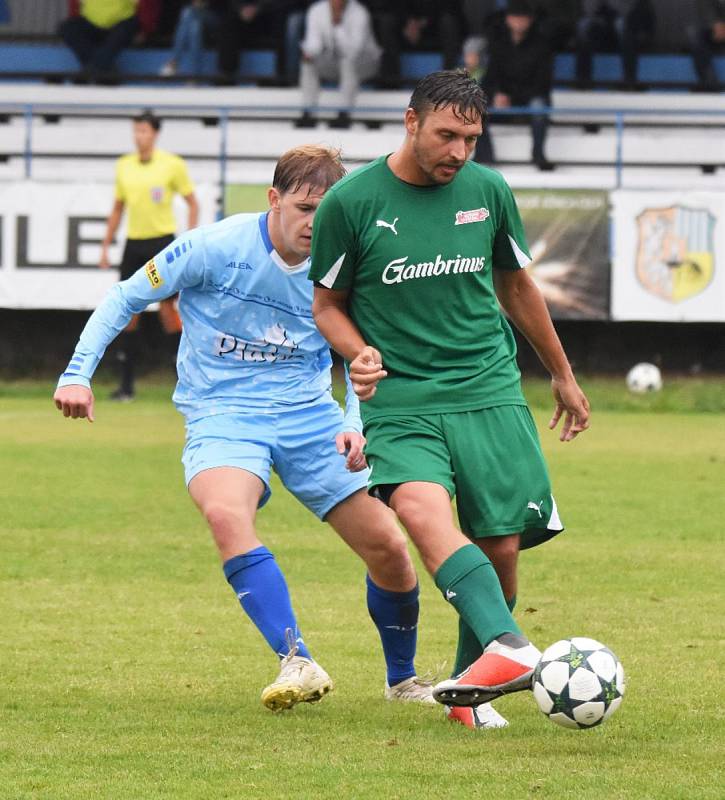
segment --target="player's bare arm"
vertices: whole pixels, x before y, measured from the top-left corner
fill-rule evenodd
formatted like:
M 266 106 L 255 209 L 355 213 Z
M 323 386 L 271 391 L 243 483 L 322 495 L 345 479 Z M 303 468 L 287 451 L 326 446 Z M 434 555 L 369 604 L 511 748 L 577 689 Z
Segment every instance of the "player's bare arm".
M 57 409 L 62 411 L 64 417 L 69 417 L 74 419 L 83 418 L 87 418 L 89 422 L 94 422 L 94 396 L 91 389 L 81 385 L 67 385 L 56 390 L 53 398 Z
M 367 345 L 348 313 L 347 308 L 347 292 L 328 289 L 320 286 L 315 286 L 312 310 L 317 327 L 333 348 L 349 362 L 349 374 L 351 383 L 358 398 L 362 401 L 368 400 L 375 394 L 377 383 L 388 374 L 383 368 L 381 355 L 375 348 Z
M 120 223 L 124 208 L 124 201 L 116 199 L 107 220 L 106 232 L 101 245 L 101 253 L 98 266 L 102 269 L 107 269 L 111 266 L 108 254 L 108 249 L 113 241 Z
M 578 385 L 552 322 L 542 294 L 526 270 L 495 270 L 494 275 L 496 293 L 501 305 L 516 326 L 532 345 L 542 363 L 552 376 L 552 390 L 556 405 L 548 427 L 554 430 L 563 416 L 563 424 L 560 433 L 560 441 L 570 441 L 589 427 L 590 410 L 588 400 Z

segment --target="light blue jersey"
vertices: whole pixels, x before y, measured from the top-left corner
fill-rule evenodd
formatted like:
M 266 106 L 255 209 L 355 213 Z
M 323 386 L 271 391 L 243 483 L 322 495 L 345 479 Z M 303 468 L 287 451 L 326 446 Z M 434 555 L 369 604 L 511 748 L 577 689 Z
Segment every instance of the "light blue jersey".
M 182 235 L 128 279 L 116 285 L 90 317 L 71 360 L 58 385 L 80 384 L 87 386 L 107 346 L 124 329 L 132 317 L 151 304 L 180 292 L 179 308 L 183 329 L 177 360 L 178 382 L 172 399 L 188 422 L 219 414 L 257 413 L 274 414 L 315 404 L 331 392 L 331 358 L 328 345 L 315 326 L 311 310 L 313 287 L 307 276 L 309 259 L 294 267 L 287 266 L 274 249 L 267 230 L 267 213 L 259 215 L 239 214 Z M 358 402 L 348 382 L 345 419 L 341 430 L 362 432 Z

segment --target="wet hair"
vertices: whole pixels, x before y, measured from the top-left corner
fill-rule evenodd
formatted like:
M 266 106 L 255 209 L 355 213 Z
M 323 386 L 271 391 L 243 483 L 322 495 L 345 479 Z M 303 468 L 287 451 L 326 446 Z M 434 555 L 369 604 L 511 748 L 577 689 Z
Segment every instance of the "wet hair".
M 346 171 L 342 163 L 340 150 L 322 145 L 302 145 L 286 151 L 278 160 L 274 173 L 272 186 L 282 193 L 295 192 L 307 184 L 311 187 L 327 190 L 345 175 Z
M 154 131 L 159 131 L 161 127 L 161 119 L 155 115 L 151 109 L 144 109 L 138 114 L 133 116 L 133 122 L 138 123 L 147 123 L 152 127 Z
M 485 121 L 487 110 L 486 97 L 480 85 L 470 77 L 465 69 L 435 71 L 422 78 L 414 89 L 408 106 L 415 111 L 422 120 L 430 109 L 435 111 L 451 106 L 455 114 L 460 117 L 467 123 Z

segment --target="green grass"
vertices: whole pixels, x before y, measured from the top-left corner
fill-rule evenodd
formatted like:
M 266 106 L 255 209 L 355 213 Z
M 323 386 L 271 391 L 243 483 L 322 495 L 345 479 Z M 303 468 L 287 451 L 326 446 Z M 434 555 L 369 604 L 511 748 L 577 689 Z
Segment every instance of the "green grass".
M 333 535 L 275 484 L 272 502 L 258 517 L 262 538 L 277 554 L 291 585 L 300 622 L 314 653 L 336 680 L 336 691 L 321 704 L 274 716 L 260 706 L 259 691 L 275 675 L 275 661 L 225 585 L 206 527 L 185 493 L 179 460 L 184 424 L 168 400 L 170 385 L 144 383 L 137 403 L 119 406 L 103 400 L 108 390 L 100 388 L 96 423 L 66 421 L 52 408 L 50 385 L 17 383 L 0 390 L 0 799 L 133 798 L 363 798 L 413 800 L 448 798 L 723 798 L 724 763 L 723 510 L 725 428 L 722 380 L 669 382 L 661 395 L 633 399 L 617 383 L 585 380 L 595 411 L 591 432 L 564 446 L 544 428 L 550 412 L 545 383 L 528 385 L 568 533 L 522 557 L 518 615 L 524 629 L 541 645 L 577 633 L 599 638 L 615 650 L 625 665 L 629 685 L 623 706 L 606 726 L 583 733 L 556 728 L 537 711 L 529 694 L 502 699 L 497 706 L 512 722 L 507 730 L 474 734 L 444 721 L 438 709 L 390 705 L 381 698 L 384 676 L 381 654 L 364 603 L 364 569 Z M 418 665 L 423 671 L 453 657 L 456 618 L 424 575 Z

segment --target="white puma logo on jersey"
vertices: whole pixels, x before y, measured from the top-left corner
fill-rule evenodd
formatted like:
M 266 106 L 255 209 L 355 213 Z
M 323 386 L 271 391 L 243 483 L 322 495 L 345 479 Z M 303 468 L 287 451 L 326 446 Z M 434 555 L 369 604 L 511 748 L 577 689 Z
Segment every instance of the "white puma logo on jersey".
M 539 518 L 542 518 L 541 506 L 543 505 L 543 500 L 538 504 L 534 503 L 533 501 L 529 501 L 527 505 L 527 509 L 531 509 L 537 511 Z
M 445 595 L 447 600 L 450 600 L 458 595 L 454 592 L 449 589 L 447 589 Z
M 376 220 L 376 226 L 379 227 L 389 228 L 397 237 L 398 233 L 395 226 L 399 218 L 400 217 L 396 217 L 392 223 L 389 223 L 384 220 L 380 219 Z

